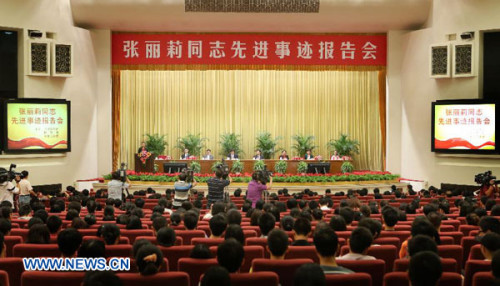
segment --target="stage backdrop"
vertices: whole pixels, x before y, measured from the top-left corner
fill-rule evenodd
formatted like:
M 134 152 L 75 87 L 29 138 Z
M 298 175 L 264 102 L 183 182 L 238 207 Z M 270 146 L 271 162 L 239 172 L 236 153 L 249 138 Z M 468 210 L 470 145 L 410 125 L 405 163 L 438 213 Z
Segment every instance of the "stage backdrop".
M 219 135 L 226 132 L 233 132 L 241 134 L 245 154 L 241 158 L 252 158 L 255 147 L 255 136 L 260 131 L 269 131 L 274 136 L 283 136 L 280 146 L 286 149 L 291 157 L 297 154 L 290 148 L 293 143 L 291 136 L 297 133 L 315 135 L 315 143 L 320 147 L 313 153 L 322 155 L 326 159 L 329 155 L 326 145 L 329 139 L 336 138 L 343 132 L 360 141 L 360 155 L 354 157 L 355 169 L 383 170 L 384 129 L 380 126 L 385 124 L 385 102 L 379 87 L 381 72 L 376 70 L 357 71 L 353 70 L 292 70 L 126 70 L 122 69 L 113 73 L 115 86 L 114 109 L 114 113 L 118 118 L 114 122 L 114 133 L 120 136 L 116 161 L 128 162 L 133 169 L 134 155 L 145 133 L 166 134 L 169 145 L 166 153 L 177 159 L 180 153 L 175 147 L 178 138 L 189 133 L 199 134 L 209 139 L 207 146 L 219 159 Z M 385 78 L 384 71 L 381 83 Z

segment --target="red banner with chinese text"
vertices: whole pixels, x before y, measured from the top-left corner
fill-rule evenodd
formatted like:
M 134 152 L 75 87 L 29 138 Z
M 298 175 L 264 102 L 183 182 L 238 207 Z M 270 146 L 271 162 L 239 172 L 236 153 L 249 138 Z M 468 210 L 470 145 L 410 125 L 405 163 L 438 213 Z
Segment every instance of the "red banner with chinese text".
M 202 65 L 311 65 L 386 66 L 386 35 L 323 35 L 301 34 L 150 34 L 128 33 L 113 33 L 112 40 L 112 64 L 117 65 L 187 65 L 191 64 Z

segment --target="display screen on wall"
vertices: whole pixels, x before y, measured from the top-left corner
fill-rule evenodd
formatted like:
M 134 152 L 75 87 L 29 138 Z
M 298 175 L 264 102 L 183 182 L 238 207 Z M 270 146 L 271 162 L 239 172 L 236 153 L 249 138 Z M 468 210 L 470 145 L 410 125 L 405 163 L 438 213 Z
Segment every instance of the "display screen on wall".
M 496 153 L 496 105 L 492 103 L 468 100 L 462 101 L 440 101 L 432 103 L 432 151 L 436 152 L 455 153 Z
M 70 102 L 65 100 L 41 99 L 18 99 L 4 101 L 3 115 L 4 121 L 4 152 L 26 153 L 49 152 L 67 152 L 71 150 L 70 121 Z

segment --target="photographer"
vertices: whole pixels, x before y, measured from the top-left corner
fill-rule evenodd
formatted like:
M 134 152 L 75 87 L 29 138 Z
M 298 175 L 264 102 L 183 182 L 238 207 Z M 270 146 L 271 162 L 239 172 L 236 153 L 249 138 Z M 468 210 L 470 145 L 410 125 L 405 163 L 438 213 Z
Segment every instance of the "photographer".
M 186 180 L 188 176 L 187 172 L 183 172 L 178 175 L 178 179 L 179 180 L 174 183 L 174 187 L 175 191 L 174 196 L 173 208 L 176 209 L 180 208 L 183 202 L 188 201 L 189 197 L 189 193 L 190 189 L 197 185 L 196 179 L 192 178 L 193 183 L 187 182 Z
M 207 199 L 208 203 L 207 207 L 209 208 L 213 204 L 220 201 L 222 202 L 224 198 L 224 188 L 230 184 L 232 180 L 228 173 L 225 172 L 223 167 L 216 168 L 215 177 L 210 178 L 207 182 L 208 188 L 208 192 Z
M 120 170 L 119 170 L 112 173 L 112 179 L 108 184 L 108 198 L 114 199 L 117 200 L 122 200 L 123 198 L 123 189 L 128 189 L 130 186 L 130 181 L 126 175 L 122 178 Z
M 32 186 L 28 180 L 29 172 L 25 170 L 21 172 L 20 180 L 18 181 L 16 175 L 17 188 L 18 186 L 20 194 L 19 197 L 19 206 L 21 206 L 24 204 L 29 204 L 31 199 L 31 195 L 36 197 L 37 195 L 33 190 Z
M 247 199 L 251 201 L 252 203 L 252 208 L 255 208 L 256 202 L 262 199 L 262 192 L 266 190 L 271 190 L 272 186 L 272 177 L 269 177 L 269 185 L 266 185 L 267 181 L 266 176 L 263 171 L 255 171 L 252 175 L 252 180 L 248 183 Z
M 6 201 L 10 202 L 14 207 L 14 203 L 13 200 L 14 194 L 18 194 L 19 193 L 19 189 L 11 182 L 13 178 L 10 174 L 11 174 L 11 171 L 8 171 L 4 168 L 0 168 L 0 203 Z
M 479 191 L 479 198 L 486 197 L 493 199 L 494 199 L 499 192 L 499 190 L 494 178 L 486 178 L 490 180 L 488 180 L 482 184 L 482 185 Z

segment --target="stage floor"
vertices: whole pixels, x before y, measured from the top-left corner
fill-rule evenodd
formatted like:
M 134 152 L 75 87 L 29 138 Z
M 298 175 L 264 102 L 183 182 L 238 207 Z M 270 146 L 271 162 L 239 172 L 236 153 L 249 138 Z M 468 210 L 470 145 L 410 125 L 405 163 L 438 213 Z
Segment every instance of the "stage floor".
M 326 189 L 330 189 L 332 193 L 343 191 L 346 192 L 351 189 L 358 189 L 367 188 L 370 194 L 372 193 L 374 188 L 379 188 L 382 193 L 387 190 L 390 190 L 392 185 L 405 192 L 407 191 L 408 183 L 401 183 L 397 180 L 392 180 L 388 181 L 362 181 L 326 183 L 273 183 L 272 192 L 276 192 L 281 189 L 287 188 L 291 194 L 300 192 L 307 188 L 321 195 L 325 192 Z M 149 188 L 153 188 L 158 193 L 164 194 L 166 189 L 173 189 L 174 182 L 164 182 L 160 183 L 156 182 L 138 181 L 132 181 L 129 191 L 131 193 Z M 236 189 L 240 188 L 245 191 L 249 183 L 233 183 L 228 187 L 228 191 L 231 195 Z M 107 182 L 103 183 L 93 183 L 93 189 L 95 190 L 107 188 Z M 194 189 L 204 192 L 207 191 L 207 183 L 199 183 Z

